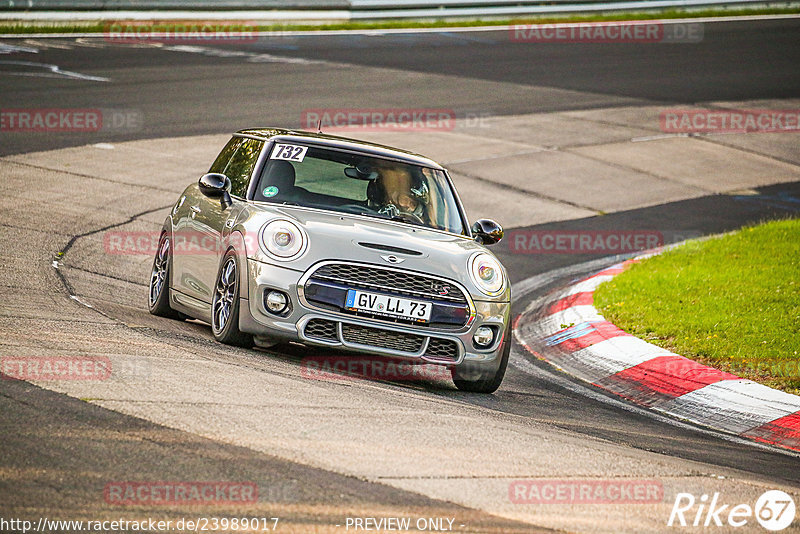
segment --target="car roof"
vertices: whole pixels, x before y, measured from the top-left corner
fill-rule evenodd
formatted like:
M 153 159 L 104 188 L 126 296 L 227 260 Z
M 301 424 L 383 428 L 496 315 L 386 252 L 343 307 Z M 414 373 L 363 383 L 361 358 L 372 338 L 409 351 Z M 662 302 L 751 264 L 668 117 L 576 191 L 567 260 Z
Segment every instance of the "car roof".
M 257 138 L 266 141 L 270 140 L 338 149 L 363 153 L 374 156 L 396 160 L 412 164 L 443 170 L 442 166 L 429 158 L 412 152 L 387 146 L 349 138 L 320 133 L 276 128 L 254 128 L 237 131 L 236 134 Z

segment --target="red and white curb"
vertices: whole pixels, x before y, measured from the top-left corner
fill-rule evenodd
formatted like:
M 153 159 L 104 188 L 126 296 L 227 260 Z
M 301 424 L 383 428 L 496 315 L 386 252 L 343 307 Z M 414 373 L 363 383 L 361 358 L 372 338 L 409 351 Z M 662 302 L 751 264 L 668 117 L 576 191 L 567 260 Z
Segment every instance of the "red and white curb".
M 585 278 L 567 289 L 550 295 L 543 306 L 541 300 L 535 302 L 517 318 L 515 328 L 516 337 L 531 354 L 578 378 L 644 407 L 701 425 L 800 452 L 800 396 L 789 394 L 698 363 L 647 342 L 623 331 L 605 319 L 593 305 L 593 294 L 597 287 L 623 271 L 629 265 L 653 254 L 646 254 L 612 266 Z M 537 352 L 532 346 L 540 346 L 544 349 Z

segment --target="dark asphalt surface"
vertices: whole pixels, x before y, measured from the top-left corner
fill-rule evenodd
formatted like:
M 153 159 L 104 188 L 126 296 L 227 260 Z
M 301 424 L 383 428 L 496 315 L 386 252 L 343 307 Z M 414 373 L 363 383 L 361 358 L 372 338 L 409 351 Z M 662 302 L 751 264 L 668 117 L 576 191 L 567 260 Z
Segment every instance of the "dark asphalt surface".
M 267 36 L 252 43 L 221 43 L 205 53 L 197 53 L 198 45 L 187 44 L 184 51 L 118 45 L 100 39 L 75 41 L 57 40 L 58 47 L 45 48 L 12 38 L 2 42 L 41 49 L 37 52 L 0 55 L 0 108 L 100 108 L 133 111 L 142 117 L 141 125 L 118 131 L 55 134 L 0 132 L 0 155 L 97 142 L 226 132 L 259 125 L 300 126 L 303 109 L 326 107 L 372 107 L 451 108 L 461 117 L 476 114 L 500 115 L 591 108 L 629 104 L 683 104 L 695 102 L 794 97 L 800 95 L 800 19 L 706 24 L 701 43 L 598 44 L 580 43 L 545 44 L 512 42 L 507 31 L 493 32 L 320 37 Z M 224 57 L 239 53 L 298 57 L 396 69 L 382 72 L 324 64 L 301 65 L 265 62 L 245 57 Z M 45 73 L 44 67 L 20 66 L 8 61 L 23 61 L 58 65 L 61 69 L 111 78 L 111 83 L 30 76 Z M 592 95 L 556 92 L 552 90 L 587 91 Z
M 70 107 L 133 110 L 143 116 L 143 127 L 135 131 L 59 134 L 0 132 L 0 155 L 108 141 L 227 132 L 241 127 L 265 124 L 299 126 L 301 110 L 314 107 L 442 107 L 442 90 L 447 94 L 447 106 L 463 116 L 469 113 L 513 114 L 627 104 L 712 102 L 720 100 L 799 97 L 800 87 L 800 20 L 706 25 L 704 41 L 695 44 L 607 45 L 510 43 L 504 32 L 383 37 L 275 38 L 256 43 L 218 48 L 400 69 L 377 76 L 375 71 L 325 64 L 254 63 L 219 55 L 90 44 L 41 49 L 38 54 L 0 55 L 0 108 Z M 427 513 L 452 506 L 397 490 L 371 485 L 170 430 L 27 385 L 5 381 L 0 384 L 0 433 L 0 471 L 17 473 L 16 482 L 4 476 L 0 482 L 1 512 L 20 511 L 48 503 L 59 510 L 92 509 L 101 481 L 129 476 L 191 480 L 213 472 L 223 479 L 246 474 L 226 471 L 232 458 L 245 463 L 247 474 L 270 486 L 290 480 L 319 482 L 277 497 L 277 503 L 350 502 L 365 509 L 390 503 Z M 475 396 L 432 387 L 414 394 L 457 398 L 469 403 L 526 416 L 558 427 L 642 449 L 733 468 L 800 486 L 800 459 L 725 441 L 707 434 L 678 428 L 593 401 L 548 382 L 532 382 L 528 376 L 511 368 L 504 386 L 495 396 Z M 548 225 L 548 229 L 654 228 L 669 232 L 709 233 L 736 228 L 747 222 L 798 214 L 800 183 L 762 188 L 760 196 L 744 198 L 719 195 L 599 217 Z M 577 255 L 515 256 L 500 250 L 515 280 L 591 258 Z M 31 68 L 8 63 L 11 59 L 59 65 L 63 69 L 112 79 L 111 83 L 22 75 Z M 593 98 L 563 100 L 552 88 L 593 92 Z M 417 74 L 447 74 L 437 92 Z M 474 524 L 492 520 L 477 513 Z
M 800 61 L 800 21 L 793 19 L 757 23 L 745 22 L 705 25 L 703 39 L 697 43 L 652 44 L 550 43 L 513 42 L 508 31 L 424 36 L 410 35 L 376 39 L 345 37 L 325 40 L 323 47 L 311 37 L 283 44 L 284 53 L 298 56 L 487 80 L 574 90 L 671 103 L 796 97 L 800 89 L 800 72 L 796 67 Z M 531 101 L 529 109 L 518 109 L 513 112 L 550 111 L 580 107 L 579 102 L 563 102 L 543 108 Z M 506 110 L 498 98 L 499 115 Z M 384 42 L 374 47 L 375 41 Z
M 393 488 L 289 462 L 245 448 L 218 442 L 168 428 L 102 408 L 19 381 L 4 380 L 0 389 L 0 467 L 4 474 L 0 479 L 0 517 L 36 520 L 40 517 L 99 521 L 155 519 L 176 521 L 202 517 L 279 518 L 277 532 L 296 532 L 336 530 L 333 525 L 344 523 L 346 516 L 369 516 L 377 510 L 412 517 L 452 517 L 465 525 L 461 532 L 532 532 L 531 526 Z M 122 484 L 128 481 L 219 481 L 256 484 L 258 493 L 256 502 L 193 506 L 184 504 L 149 504 L 125 505 L 106 500 L 104 490 L 107 484 Z

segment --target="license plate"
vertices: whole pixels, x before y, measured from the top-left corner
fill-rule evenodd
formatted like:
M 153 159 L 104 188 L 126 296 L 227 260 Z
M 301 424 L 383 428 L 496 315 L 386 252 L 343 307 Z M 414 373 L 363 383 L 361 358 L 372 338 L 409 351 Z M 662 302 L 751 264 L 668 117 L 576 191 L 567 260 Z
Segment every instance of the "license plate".
M 429 322 L 432 308 L 431 303 L 414 300 L 371 293 L 357 290 L 348 290 L 345 306 L 348 310 L 365 312 L 388 317 L 409 319 L 418 322 Z

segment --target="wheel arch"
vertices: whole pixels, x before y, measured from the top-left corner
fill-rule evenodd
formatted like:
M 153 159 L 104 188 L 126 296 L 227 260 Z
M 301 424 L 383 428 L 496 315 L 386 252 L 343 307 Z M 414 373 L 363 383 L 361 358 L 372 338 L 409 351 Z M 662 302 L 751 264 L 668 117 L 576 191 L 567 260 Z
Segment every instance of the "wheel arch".
M 222 267 L 224 259 L 229 252 L 233 251 L 235 256 L 240 275 L 239 286 L 239 297 L 249 300 L 250 292 L 250 280 L 247 262 L 247 250 L 244 236 L 238 229 L 234 229 L 224 240 L 224 251 L 220 256 L 218 271 Z

